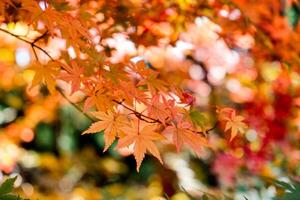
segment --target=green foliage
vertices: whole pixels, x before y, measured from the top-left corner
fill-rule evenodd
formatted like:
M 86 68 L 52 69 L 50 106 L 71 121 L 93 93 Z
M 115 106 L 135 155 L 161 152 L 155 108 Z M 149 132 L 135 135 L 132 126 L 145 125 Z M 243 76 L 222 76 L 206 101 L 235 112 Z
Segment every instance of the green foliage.
M 50 124 L 42 123 L 40 123 L 36 128 L 36 132 L 35 141 L 37 148 L 44 151 L 51 151 L 55 148 L 55 144 L 54 131 Z
M 294 28 L 297 27 L 300 17 L 300 10 L 299 6 L 295 5 L 292 5 L 292 6 L 288 8 L 286 14 L 289 22 Z
M 10 194 L 6 194 L 4 195 L 0 195 L 0 200 L 20 200 L 22 199 L 18 196 Z
M 21 200 L 23 199 L 18 196 L 12 194 L 8 194 L 12 192 L 14 183 L 17 177 L 13 177 L 15 178 L 10 178 L 5 181 L 0 187 L 0 200 Z
M 300 194 L 300 184 L 295 182 L 293 182 L 290 184 L 282 181 L 274 180 L 274 184 L 279 187 L 286 190 L 284 194 L 274 198 L 274 200 L 299 200 Z
M 204 130 L 206 129 L 204 128 L 208 125 L 209 121 L 206 116 L 202 113 L 194 109 L 192 109 L 189 114 L 194 124 L 199 126 Z
M 16 177 L 8 179 L 1 185 L 0 190 L 0 195 L 6 194 L 12 192 L 14 183 L 16 179 Z

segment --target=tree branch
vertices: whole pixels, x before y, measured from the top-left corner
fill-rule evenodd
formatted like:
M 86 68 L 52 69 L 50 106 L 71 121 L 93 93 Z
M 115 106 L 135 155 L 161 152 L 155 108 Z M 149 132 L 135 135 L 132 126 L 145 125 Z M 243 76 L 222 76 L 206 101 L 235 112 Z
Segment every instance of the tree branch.
M 164 123 L 157 119 L 152 118 L 136 111 L 133 109 L 129 107 L 122 103 L 125 100 L 121 101 L 114 100 L 112 101 L 120 105 L 121 105 L 125 108 L 130 111 L 139 119 L 148 123 L 155 123 L 164 124 Z M 197 134 L 202 134 L 206 137 L 207 137 L 207 133 L 217 128 L 218 122 L 216 122 L 212 127 L 204 131 L 199 131 L 189 130 Z M 170 123 L 166 123 L 166 125 L 171 125 Z M 152 121 L 149 121 L 150 120 Z
M 129 107 L 124 104 L 123 103 L 124 99 L 123 101 L 111 100 L 114 102 L 118 104 L 123 106 L 125 108 L 133 112 L 137 118 L 148 123 L 158 123 L 163 124 L 160 120 L 152 118 L 141 113 L 136 111 L 133 109 Z M 152 121 L 149 121 L 150 120 Z
M 45 37 L 48 33 L 48 31 L 47 31 L 43 34 L 32 41 L 27 40 L 20 36 L 12 33 L 4 29 L 0 28 L 0 31 L 4 32 L 26 43 L 30 45 L 34 53 L 36 59 L 39 60 L 36 52 L 35 48 L 39 49 L 41 51 L 50 58 L 50 60 L 54 61 L 54 58 L 45 50 L 41 47 L 35 44 L 39 41 L 39 40 Z M 164 125 L 170 125 L 170 123 L 164 123 L 158 119 L 153 118 L 143 114 L 131 108 L 124 104 L 123 105 L 124 100 L 121 101 L 113 100 L 112 101 L 122 106 L 133 113 L 137 118 L 148 123 L 158 123 Z M 77 104 L 72 102 L 64 93 L 61 88 L 60 89 L 57 85 L 56 89 L 61 95 L 64 99 L 65 99 L 71 104 L 80 112 L 90 120 L 95 121 L 92 117 L 85 113 L 83 111 Z M 217 127 L 217 122 L 213 127 L 205 131 L 201 132 L 190 130 L 198 134 L 204 134 L 206 137 L 206 132 L 207 134 L 210 130 L 211 131 Z
M 41 47 L 35 44 L 38 40 L 41 39 L 40 36 L 36 39 L 38 39 L 37 41 L 30 41 L 18 35 L 12 33 L 2 28 L 0 28 L 0 31 L 4 32 L 24 42 L 31 45 L 31 46 L 36 48 L 38 49 L 48 56 L 53 62 L 54 60 L 54 58 L 45 50 Z M 43 34 L 42 36 L 44 37 L 45 35 Z
M 35 58 L 39 61 L 35 48 L 39 49 L 40 50 L 45 54 L 53 61 L 54 61 L 53 57 L 45 50 L 41 47 L 35 44 L 37 42 L 41 39 L 45 37 L 47 35 L 48 31 L 47 31 L 43 34 L 35 39 L 34 41 L 30 41 L 18 35 L 12 33 L 4 29 L 0 28 L 0 31 L 4 32 L 26 43 L 30 45 L 34 53 Z M 63 97 L 71 104 L 80 112 L 90 120 L 93 121 L 95 121 L 92 117 L 82 111 L 82 109 L 76 104 L 70 101 L 67 97 L 62 90 L 62 89 L 57 86 L 56 89 L 61 95 Z
M 46 31 L 44 32 L 46 33 L 44 33 L 35 39 L 34 40 L 32 43 L 34 44 L 39 41 L 39 40 L 43 38 L 48 34 L 48 30 Z

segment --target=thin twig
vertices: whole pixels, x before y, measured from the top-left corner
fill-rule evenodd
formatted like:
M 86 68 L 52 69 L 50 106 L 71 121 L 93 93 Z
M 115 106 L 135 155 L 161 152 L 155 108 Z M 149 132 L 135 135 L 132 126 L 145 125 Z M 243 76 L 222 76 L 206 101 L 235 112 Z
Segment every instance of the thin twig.
M 128 110 L 132 111 L 134 115 L 135 113 L 136 117 L 143 121 L 147 122 L 148 123 L 158 123 L 163 124 L 160 120 L 156 119 L 153 118 L 145 115 L 141 113 L 136 111 L 133 109 L 129 107 L 124 104 L 123 105 L 123 101 L 111 100 L 114 102 L 120 105 L 121 105 Z M 152 121 L 149 121 L 150 120 Z
M 48 34 L 48 30 L 46 31 L 45 32 L 45 33 L 34 39 L 35 40 L 31 43 L 31 47 L 35 57 L 38 62 L 39 60 L 39 59 L 35 49 L 35 43 L 36 43 L 43 38 Z
M 39 61 L 39 59 L 35 49 L 33 45 L 31 45 L 32 50 L 37 61 Z
M 202 134 L 203 136 L 207 138 L 207 136 L 209 133 L 211 131 L 217 128 L 218 124 L 218 120 L 216 123 L 215 121 L 215 124 L 210 128 L 204 131 L 196 131 L 190 130 L 193 132 L 198 134 Z
M 4 32 L 24 42 L 31 45 L 32 46 L 38 49 L 48 56 L 53 62 L 54 60 L 54 58 L 45 50 L 41 47 L 35 44 L 36 43 L 28 40 L 27 40 L 20 36 L 12 33 L 2 28 L 0 28 L 0 31 Z
M 48 31 L 47 31 L 43 34 L 37 38 L 33 41 L 32 42 L 23 38 L 20 36 L 12 33 L 4 29 L 0 28 L 0 31 L 4 32 L 30 45 L 34 53 L 36 59 L 39 60 L 35 49 L 36 48 L 40 50 L 44 53 L 53 61 L 55 60 L 49 55 L 47 51 L 46 51 L 42 48 L 34 43 L 38 42 L 41 39 L 47 35 Z M 80 112 L 90 120 L 93 121 L 95 121 L 92 117 L 82 111 L 82 109 L 76 104 L 71 101 L 70 100 L 59 87 L 56 87 L 56 89 L 61 95 L 63 97 L 71 104 Z
M 216 128 L 218 124 L 218 120 L 217 122 L 214 123 L 216 124 L 212 125 L 214 126 L 204 131 L 198 132 L 196 133 L 208 133 Z
M 48 29 L 47 31 L 38 37 L 33 40 L 35 41 L 31 42 L 34 44 L 39 41 L 39 40 L 43 38 L 48 34 Z

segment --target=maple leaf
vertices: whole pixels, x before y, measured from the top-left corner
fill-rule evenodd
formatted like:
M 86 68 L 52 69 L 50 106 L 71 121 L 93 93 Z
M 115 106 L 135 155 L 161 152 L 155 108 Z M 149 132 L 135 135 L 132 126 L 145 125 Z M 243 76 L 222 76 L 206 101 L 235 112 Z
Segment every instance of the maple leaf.
M 157 119 L 164 124 L 166 120 L 169 116 L 168 110 L 166 110 L 164 104 L 160 102 L 160 96 L 158 95 L 156 95 L 152 97 L 151 102 L 148 106 L 148 113 L 150 117 Z
M 62 12 L 53 7 L 45 2 L 45 8 L 41 9 L 38 2 L 30 0 L 22 0 L 22 9 L 29 11 L 30 15 L 28 16 L 30 24 L 32 23 L 37 24 L 41 20 L 45 25 L 49 31 L 51 35 L 54 35 L 55 28 L 59 28 L 63 36 L 74 43 L 79 43 L 80 40 L 78 40 L 81 36 L 87 39 L 91 37 L 90 36 L 87 29 L 83 25 L 82 21 L 72 16 L 66 12 Z
M 109 66 L 109 70 L 103 70 L 104 72 L 103 76 L 117 84 L 119 83 L 119 80 L 127 81 L 129 80 L 127 76 L 125 75 L 123 70 L 123 66 L 114 64 L 112 64 Z
M 164 133 L 169 134 L 167 133 L 171 133 L 173 142 L 175 145 L 178 153 L 181 149 L 183 144 L 186 144 L 195 151 L 195 153 L 199 156 L 203 147 L 207 147 L 209 146 L 207 140 L 202 136 L 192 131 L 192 125 L 188 122 L 184 122 L 180 121 L 176 124 L 171 125 L 173 126 L 169 126 L 165 129 Z
M 237 115 L 235 110 L 231 108 L 225 107 L 223 108 L 217 108 L 218 118 L 221 121 L 225 122 L 225 132 L 229 130 L 231 130 L 231 136 L 230 141 L 231 141 L 237 136 L 238 132 L 243 133 L 247 127 L 247 125 L 243 122 L 245 119 L 243 116 Z
M 175 94 L 180 98 L 181 102 L 181 103 L 189 105 L 193 105 L 194 104 L 196 100 L 194 96 L 193 96 L 187 92 L 184 92 L 178 88 L 173 86 L 173 88 L 172 89 Z
M 129 66 L 134 74 L 137 75 L 139 75 L 141 78 L 146 77 L 152 74 L 153 73 L 152 70 L 149 69 L 144 61 L 145 60 L 141 60 L 135 63 L 129 63 Z M 138 74 L 135 74 L 136 73 Z
M 152 72 L 152 74 L 150 74 L 146 77 L 143 78 L 145 79 L 140 80 L 138 84 L 139 86 L 143 85 L 147 85 L 148 88 L 151 93 L 156 93 L 158 91 L 163 92 L 167 91 L 166 83 L 158 78 L 158 74 L 156 72 Z
M 207 118 L 204 114 L 200 112 L 195 109 L 190 109 L 189 112 L 189 116 L 193 124 L 200 127 L 201 129 L 201 130 L 205 131 L 206 126 L 209 124 L 209 120 Z
M 167 110 L 167 111 L 172 118 L 176 118 L 179 114 L 180 113 L 185 113 L 185 109 L 181 107 L 176 106 L 176 103 L 174 99 L 168 99 L 168 100 L 163 96 L 162 95 L 163 103 L 165 107 L 164 109 Z
M 155 93 L 158 91 L 163 92 L 167 91 L 167 84 L 162 80 L 158 78 L 159 74 L 158 72 L 153 70 L 148 67 L 144 60 L 141 60 L 134 64 L 130 63 L 131 72 L 136 78 L 140 79 L 140 80 L 137 85 L 140 86 L 146 85 L 151 93 Z
M 99 111 L 100 112 L 93 112 L 92 115 L 102 121 L 99 121 L 94 123 L 90 126 L 88 130 L 85 131 L 81 134 L 94 133 L 99 132 L 103 130 L 104 130 L 104 136 L 105 146 L 103 151 L 105 152 L 111 145 L 120 132 L 122 132 L 122 128 L 128 126 L 128 122 L 127 118 L 123 115 L 116 113 L 108 111 L 107 113 Z
M 124 101 L 130 105 L 133 103 L 129 103 L 134 99 L 139 103 L 142 103 L 147 104 L 147 100 L 149 99 L 147 94 L 143 91 L 135 87 L 135 85 L 130 82 L 120 81 L 120 82 L 117 89 L 116 87 L 117 92 L 115 93 L 120 93 L 117 95 L 124 97 L 122 98 L 126 100 Z
M 73 94 L 76 90 L 77 92 L 80 88 L 81 83 L 84 79 L 83 75 L 84 71 L 84 69 L 83 67 L 79 67 L 77 63 L 75 61 L 71 61 L 71 67 L 67 65 L 62 65 L 62 66 L 66 71 L 67 72 L 62 72 L 59 78 L 67 82 L 70 82 L 71 84 L 71 94 Z
M 230 141 L 231 141 L 235 138 L 238 133 L 238 132 L 243 133 L 247 127 L 247 125 L 242 121 L 244 121 L 244 117 L 238 115 L 234 115 L 230 117 L 232 118 L 227 118 L 226 126 L 225 127 L 225 131 L 227 131 L 231 129 L 231 134 Z
M 157 133 L 155 129 L 158 128 L 154 125 L 142 125 L 142 122 L 137 122 L 135 121 L 131 123 L 133 127 L 127 127 L 123 129 L 126 136 L 120 139 L 117 146 L 118 148 L 122 148 L 127 147 L 133 144 L 134 145 L 133 149 L 133 153 L 137 164 L 137 171 L 139 171 L 139 169 L 147 151 L 147 150 L 161 162 L 159 163 L 163 163 L 161 158 L 160 153 L 154 142 L 155 141 L 160 140 L 164 140 L 165 138 L 161 134 Z
M 85 92 L 88 97 L 86 99 L 84 103 L 83 111 L 85 112 L 90 108 L 94 106 L 98 109 L 96 110 L 103 111 L 112 110 L 113 108 L 113 104 L 111 104 L 112 100 L 111 97 L 107 91 L 109 91 L 104 87 L 109 87 L 103 82 L 102 84 L 102 81 L 99 81 L 99 82 L 96 86 L 91 88 L 92 89 L 86 88 L 85 87 Z
M 59 71 L 58 71 L 60 67 L 60 63 L 55 61 L 49 61 L 46 66 L 40 65 L 37 64 L 30 67 L 27 69 L 35 71 L 35 73 L 34 77 L 32 81 L 31 88 L 32 88 L 42 83 L 46 84 L 47 87 L 51 93 L 54 93 L 56 84 L 56 76 L 58 75 Z

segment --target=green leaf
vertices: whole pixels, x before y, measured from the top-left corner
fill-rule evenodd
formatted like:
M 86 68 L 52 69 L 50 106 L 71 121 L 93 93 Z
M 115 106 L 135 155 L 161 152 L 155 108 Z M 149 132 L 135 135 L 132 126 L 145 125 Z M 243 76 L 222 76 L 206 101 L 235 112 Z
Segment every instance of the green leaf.
M 200 126 L 204 131 L 207 124 L 208 124 L 208 120 L 206 116 L 202 113 L 196 110 L 192 109 L 189 114 L 191 119 L 194 124 Z
M 293 185 L 283 181 L 276 180 L 272 180 L 273 183 L 279 187 L 280 187 L 289 191 L 294 191 L 295 189 L 295 187 Z
M 17 177 L 13 177 L 15 178 L 10 178 L 5 181 L 0 187 L 0 195 L 6 194 L 11 192 L 13 190 L 13 186 L 15 181 Z
M 18 196 L 10 194 L 6 194 L 4 195 L 0 195 L 0 200 L 21 200 L 23 199 Z
M 284 194 L 274 198 L 276 200 L 299 200 L 300 194 L 300 184 L 298 183 L 294 183 L 290 184 L 282 181 L 274 180 L 273 181 L 277 186 L 282 188 L 286 190 L 286 192 Z
M 282 196 L 274 198 L 276 199 L 274 200 L 299 200 L 300 195 L 300 191 L 293 191 L 295 192 L 290 192 L 286 193 Z
M 297 27 L 300 17 L 300 9 L 295 5 L 290 6 L 292 7 L 287 8 L 286 15 L 290 24 L 293 28 Z

